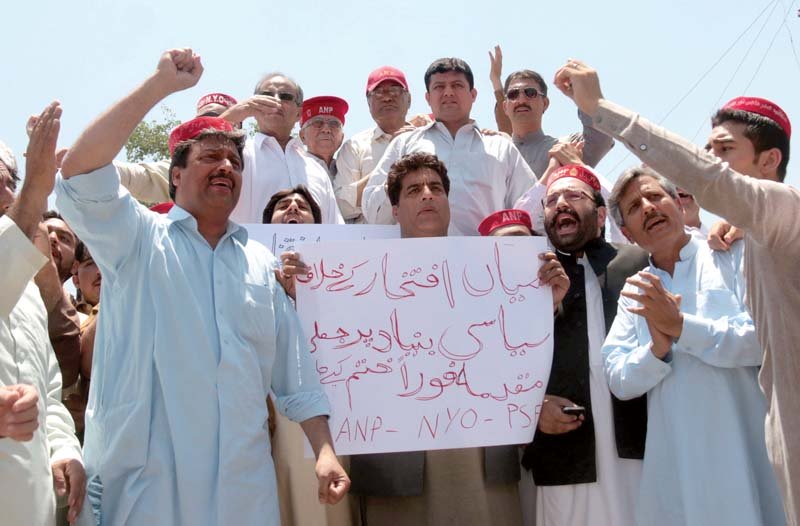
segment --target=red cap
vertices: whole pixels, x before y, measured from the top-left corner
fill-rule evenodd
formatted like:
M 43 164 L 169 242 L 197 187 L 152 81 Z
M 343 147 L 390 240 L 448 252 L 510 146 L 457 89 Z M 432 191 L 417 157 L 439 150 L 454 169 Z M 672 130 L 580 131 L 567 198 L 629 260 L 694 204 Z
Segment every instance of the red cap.
M 407 90 L 409 89 L 404 73 L 398 69 L 390 66 L 383 66 L 371 72 L 368 78 L 366 89 L 367 94 L 374 90 L 379 84 L 385 81 L 390 80 L 397 82 Z
M 726 103 L 721 109 L 724 110 L 737 110 L 754 113 L 765 117 L 775 121 L 778 125 L 786 134 L 789 139 L 791 136 L 791 125 L 788 117 L 784 111 L 776 104 L 766 99 L 754 97 L 737 97 Z
M 513 225 L 520 225 L 525 226 L 532 231 L 532 223 L 529 213 L 523 210 L 515 209 L 507 209 L 495 212 L 484 218 L 478 226 L 478 230 L 481 236 L 488 236 L 496 229 L 504 226 Z
M 228 108 L 238 103 L 236 99 L 226 94 L 220 93 L 211 93 L 213 94 L 208 94 L 199 99 L 197 106 L 197 110 L 208 104 L 218 104 Z
M 575 178 L 589 185 L 594 190 L 599 192 L 602 189 L 598 178 L 586 165 L 569 164 L 556 169 L 550 177 L 548 184 L 548 189 L 557 180 L 568 177 Z
M 233 125 L 227 121 L 218 117 L 197 117 L 182 124 L 177 127 L 171 132 L 168 143 L 170 154 L 174 154 L 174 150 L 179 143 L 185 141 L 195 138 L 202 132 L 209 129 L 230 132 L 234 131 Z
M 345 120 L 345 116 L 349 108 L 348 103 L 343 99 L 333 96 L 317 96 L 303 101 L 300 123 L 301 127 L 310 119 L 317 116 L 332 116 L 337 118 L 344 126 Z
M 171 210 L 174 205 L 174 202 L 164 202 L 156 204 L 150 207 L 150 210 L 160 214 L 167 214 Z

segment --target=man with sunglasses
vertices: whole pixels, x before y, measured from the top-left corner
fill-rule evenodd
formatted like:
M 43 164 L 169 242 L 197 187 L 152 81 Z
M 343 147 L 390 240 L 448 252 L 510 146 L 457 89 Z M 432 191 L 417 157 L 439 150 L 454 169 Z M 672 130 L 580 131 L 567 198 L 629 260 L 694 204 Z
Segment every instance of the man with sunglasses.
M 371 173 L 377 165 L 392 139 L 403 132 L 413 130 L 414 126 L 406 120 L 411 101 L 408 84 L 404 72 L 391 66 L 382 66 L 371 72 L 366 85 L 366 97 L 370 113 L 376 126 L 355 134 L 343 144 L 336 161 L 337 173 L 333 183 L 339 206 L 346 221 L 352 223 L 363 223 L 364 219 L 361 208 L 363 192 Z
M 247 139 L 244 150 L 244 166 L 240 198 L 231 215 L 231 220 L 241 223 L 260 223 L 264 206 L 276 192 L 302 184 L 309 189 L 322 210 L 323 223 L 344 223 L 335 198 L 331 181 L 326 170 L 306 151 L 301 139 L 291 133 L 300 119 L 303 102 L 303 91 L 297 82 L 281 73 L 274 72 L 266 75 L 257 83 L 253 96 L 229 108 L 221 117 L 230 122 L 240 122 L 249 117 L 255 118 L 259 130 L 254 137 Z
M 546 134 L 542 130 L 542 119 L 550 103 L 547 93 L 547 85 L 539 74 L 531 70 L 520 70 L 512 73 L 507 77 L 504 86 L 505 99 L 503 103 L 503 109 L 511 123 L 513 141 L 535 174 L 541 177 L 548 165 L 548 152 L 559 140 Z M 583 143 L 583 163 L 594 168 L 614 145 L 613 139 L 592 128 L 592 119 L 579 111 L 579 117 L 583 125 L 582 139 Z
M 337 167 L 334 155 L 342 144 L 344 137 L 343 127 L 349 106 L 345 100 L 334 96 L 317 96 L 303 102 L 299 136 L 305 145 L 308 152 L 317 163 L 325 169 L 332 181 L 337 176 Z

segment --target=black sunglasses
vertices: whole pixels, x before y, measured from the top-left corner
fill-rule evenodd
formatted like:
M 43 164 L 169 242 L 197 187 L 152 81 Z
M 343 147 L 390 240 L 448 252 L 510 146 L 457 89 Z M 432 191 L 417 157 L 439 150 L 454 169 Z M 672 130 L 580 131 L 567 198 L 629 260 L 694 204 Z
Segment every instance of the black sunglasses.
M 292 93 L 288 92 L 263 91 L 258 94 L 270 97 L 277 97 L 280 101 L 290 102 L 295 101 L 296 95 Z
M 527 87 L 525 88 L 515 88 L 508 90 L 505 97 L 509 100 L 515 100 L 519 97 L 521 93 L 524 93 L 526 97 L 530 99 L 534 99 L 538 97 L 542 97 L 545 95 L 536 89 L 531 87 Z

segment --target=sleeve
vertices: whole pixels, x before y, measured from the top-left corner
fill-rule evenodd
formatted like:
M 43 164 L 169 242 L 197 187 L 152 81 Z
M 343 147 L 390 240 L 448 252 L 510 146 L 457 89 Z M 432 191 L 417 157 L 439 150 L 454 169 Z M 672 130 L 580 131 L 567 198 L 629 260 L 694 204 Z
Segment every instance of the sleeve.
M 517 148 L 511 142 L 503 138 L 497 138 L 506 142 L 509 148 L 510 172 L 507 178 L 507 186 L 504 206 L 507 208 L 512 208 L 518 200 L 521 197 L 530 189 L 538 184 L 538 179 Z
M 671 365 L 655 356 L 650 349 L 650 340 L 640 341 L 637 334 L 635 316 L 626 309 L 633 302 L 625 297 L 620 297 L 616 317 L 602 347 L 605 374 L 611 391 L 618 399 L 627 400 L 636 398 L 646 393 L 661 382 L 671 371 Z
M 329 177 L 325 177 L 325 192 L 327 203 L 325 207 L 325 216 L 323 219 L 323 223 L 330 224 L 345 224 L 344 220 L 341 213 L 335 196 L 333 187 Z
M 274 394 L 277 409 L 293 421 L 300 422 L 316 416 L 330 415 L 330 407 L 327 397 L 323 391 L 315 369 L 314 363 L 304 338 L 297 313 L 290 303 L 282 288 L 272 277 L 271 279 L 273 294 L 273 301 L 276 342 L 276 355 L 271 378 L 271 386 Z
M 584 140 L 583 159 L 584 163 L 594 168 L 614 146 L 614 142 L 613 138 L 596 129 L 593 124 L 593 119 L 586 114 L 578 110 L 578 115 L 583 127 L 582 135 Z
M 744 304 L 743 298 L 744 290 L 740 265 L 741 259 L 742 243 L 736 243 L 729 253 L 716 253 L 716 257 L 731 263 L 730 268 L 720 268 L 721 272 L 731 274 L 725 282 L 733 285 L 733 290 L 711 290 L 699 291 L 697 299 L 698 307 L 702 306 L 705 312 L 718 311 L 719 315 L 712 318 L 685 313 L 681 336 L 673 347 L 674 351 L 690 354 L 711 366 L 724 367 L 760 366 L 762 362 L 762 351 L 758 341 L 753 321 Z
M 756 243 L 783 251 L 786 257 L 796 256 L 800 250 L 800 221 L 785 220 L 800 213 L 800 191 L 782 183 L 754 178 L 737 173 L 719 158 L 695 146 L 686 140 L 609 101 L 601 100 L 594 121 L 595 126 L 620 141 L 640 159 L 662 175 L 694 195 L 701 207 L 714 214 L 745 230 Z M 782 214 L 775 214 L 774 210 L 782 210 Z
M 157 162 L 130 163 L 118 161 L 113 162 L 119 174 L 121 185 L 126 188 L 135 199 L 151 203 L 167 202 L 171 200 L 169 193 L 169 161 L 164 160 Z
M 57 303 L 48 313 L 48 328 L 49 338 L 61 371 L 64 389 L 70 387 L 77 381 L 81 363 L 81 352 L 80 325 L 77 313 L 74 307 L 67 297 L 65 293 L 62 293 Z
M 337 156 L 336 162 L 337 174 L 333 182 L 333 190 L 344 219 L 355 219 L 361 215 L 361 208 L 355 204 L 358 202 L 357 188 L 358 186 L 357 182 L 366 174 L 361 174 L 360 157 L 355 141 L 349 139 L 344 143 Z
M 50 452 L 50 460 L 51 464 L 56 461 L 71 458 L 82 461 L 80 444 L 75 434 L 75 429 L 72 417 L 61 401 L 62 384 L 58 364 L 52 349 L 48 344 L 46 351 L 48 355 L 47 402 L 46 429 Z
M 407 138 L 410 134 L 403 134 L 392 141 L 376 167 L 370 175 L 362 197 L 362 209 L 367 223 L 374 224 L 395 224 L 392 212 L 392 208 L 386 192 L 386 183 L 389 170 L 393 163 L 403 155 Z
M 509 118 L 505 113 L 503 106 L 505 99 L 505 95 L 503 90 L 495 90 L 494 92 L 495 100 L 494 113 L 497 126 L 499 131 L 504 132 L 510 135 L 513 133 L 511 122 Z
M 153 221 L 152 214 L 136 202 L 126 190 L 120 188 L 120 181 L 114 166 L 110 164 L 91 173 L 72 177 L 66 180 L 59 176 L 56 186 L 56 204 L 65 219 L 81 240 L 85 242 L 101 269 L 104 278 L 113 279 L 127 259 L 138 251 L 141 243 L 142 232 L 148 223 Z
M 0 219 L 0 270 L 0 286 L 3 292 L 0 296 L 0 317 L 8 317 L 21 297 L 28 283 L 48 260 L 23 233 L 10 217 L 3 215 Z
M 516 202 L 513 208 L 519 209 L 528 212 L 531 217 L 533 228 L 538 234 L 544 235 L 544 209 L 542 202 L 546 193 L 546 187 L 537 181 L 534 185 L 529 188 Z

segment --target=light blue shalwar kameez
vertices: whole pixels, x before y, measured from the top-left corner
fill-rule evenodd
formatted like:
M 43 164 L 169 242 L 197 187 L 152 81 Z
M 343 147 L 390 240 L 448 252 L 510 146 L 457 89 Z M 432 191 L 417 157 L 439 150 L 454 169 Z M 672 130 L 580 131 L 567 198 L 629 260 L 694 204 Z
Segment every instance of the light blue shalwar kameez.
M 214 250 L 198 232 L 195 218 L 176 205 L 166 217 L 148 211 L 120 187 L 117 172 L 111 164 L 92 173 L 57 182 L 57 206 L 68 223 L 89 248 L 102 273 L 101 310 L 95 344 L 91 392 L 86 414 L 86 465 L 91 497 L 102 525 L 280 525 L 278 500 L 267 426 L 266 399 L 271 388 L 277 396 L 277 408 L 296 422 L 329 413 L 329 406 L 320 386 L 295 312 L 273 274 L 275 259 L 263 245 L 249 241 L 245 229 L 232 222 Z
M 740 267 L 743 243 L 736 243 L 732 252 L 714 252 L 702 241 L 692 238 L 681 250 L 672 276 L 651 264 L 646 270 L 658 276 L 667 290 L 682 297 L 680 309 L 685 317 L 681 335 L 663 362 L 650 351 L 651 338 L 645 319 L 628 311 L 636 302 L 620 296 L 617 315 L 603 347 L 606 374 L 611 391 L 619 398 L 628 399 L 647 393 L 648 417 L 646 448 L 636 514 L 637 524 L 649 526 L 759 526 L 779 526 L 785 523 L 779 490 L 767 457 L 764 434 L 766 402 L 756 380 L 762 352 L 756 338 L 753 323 L 743 301 L 744 285 Z M 638 291 L 635 287 L 626 284 L 625 290 Z

